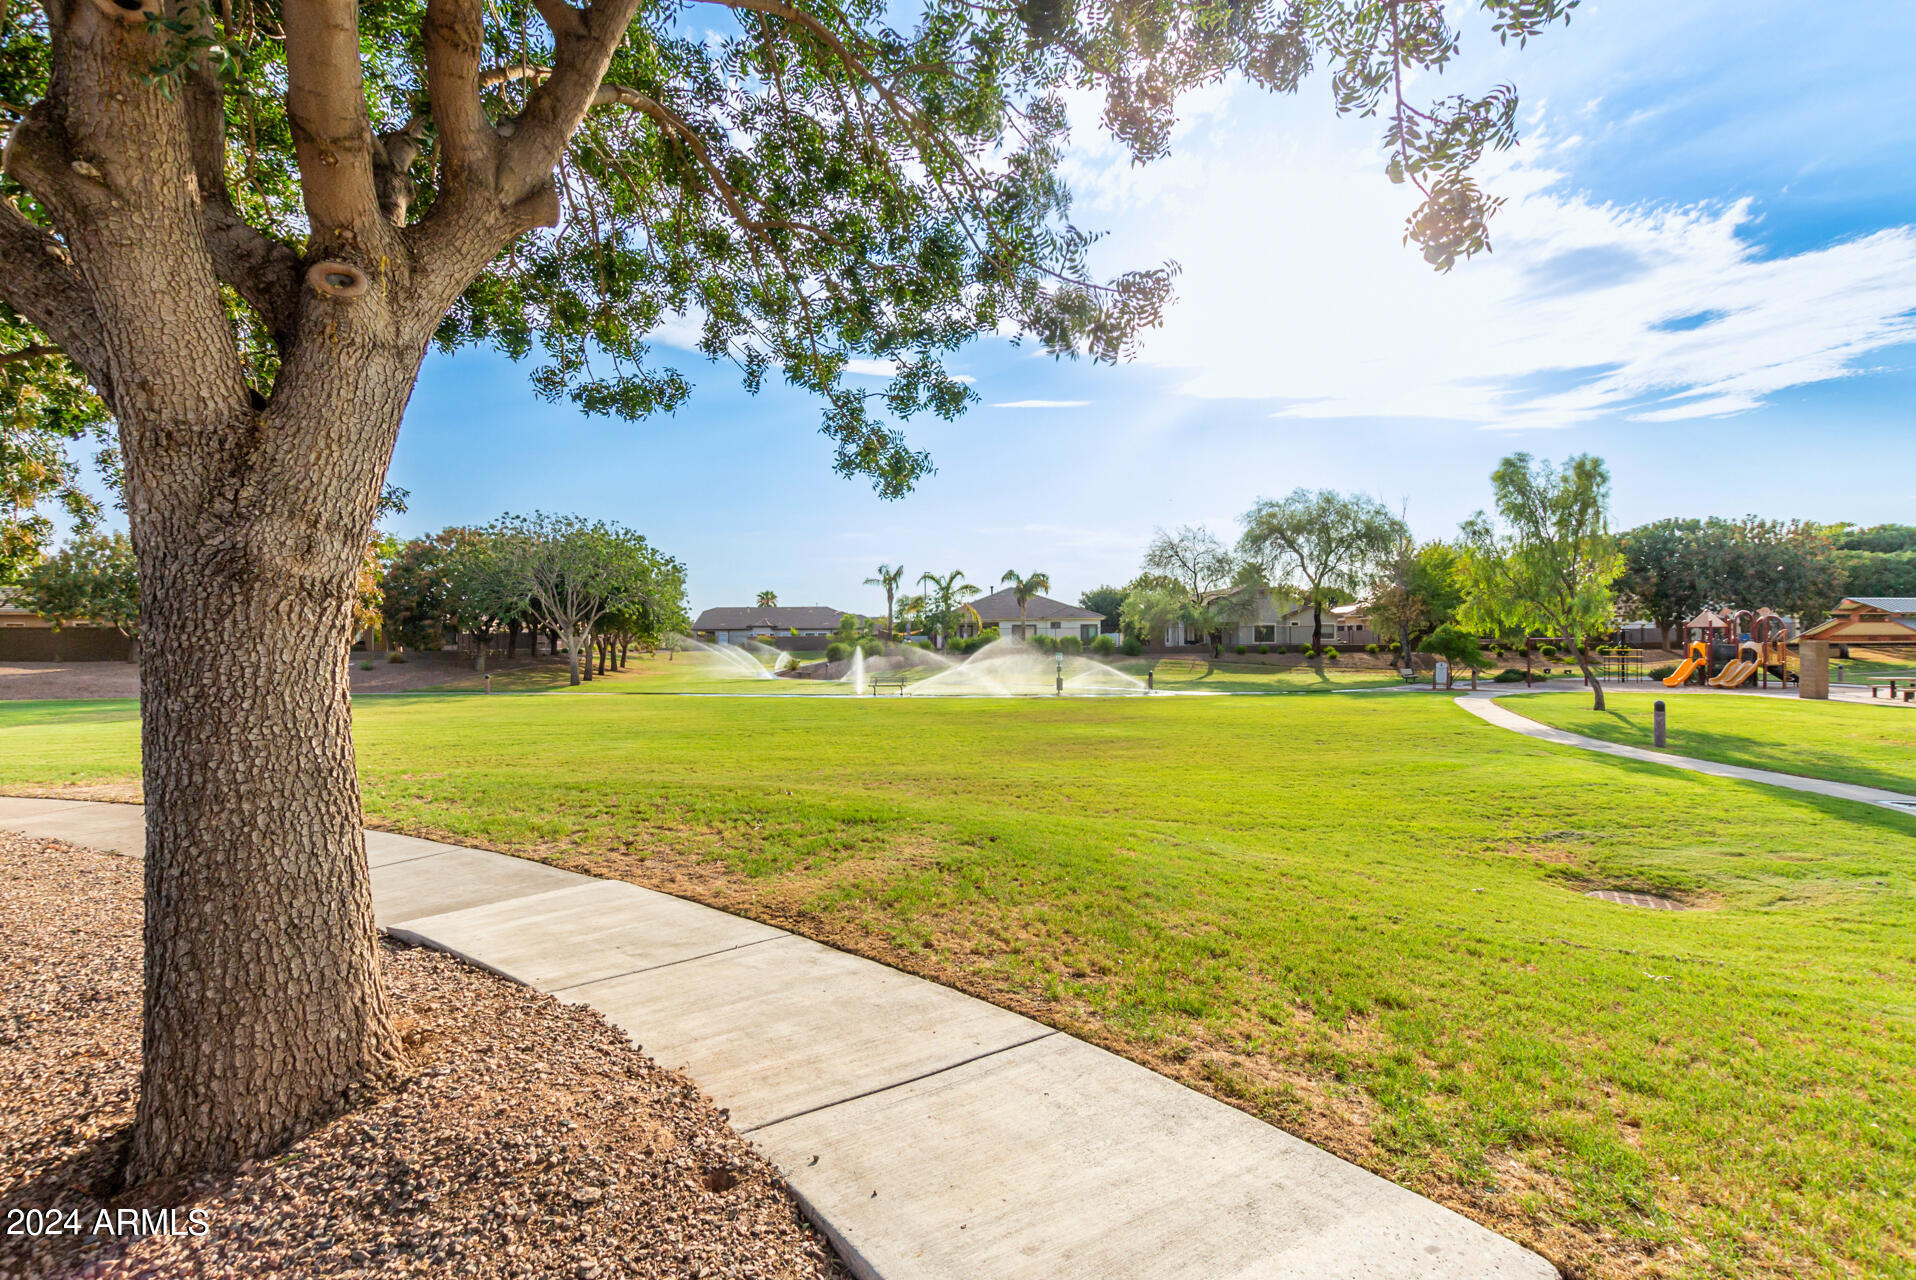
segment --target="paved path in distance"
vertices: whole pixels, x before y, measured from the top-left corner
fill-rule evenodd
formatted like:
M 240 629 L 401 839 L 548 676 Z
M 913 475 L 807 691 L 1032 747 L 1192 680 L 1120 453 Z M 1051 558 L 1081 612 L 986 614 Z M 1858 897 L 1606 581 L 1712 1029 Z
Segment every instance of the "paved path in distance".
M 1753 782 L 1909 812 L 1916 812 L 1916 796 L 1891 790 L 1722 763 L 1689 756 L 1620 744 L 1547 726 L 1496 703 L 1498 697 L 1523 695 L 1484 690 L 1456 697 L 1456 704 L 1489 723 L 1533 738 L 1590 751 L 1714 776 Z
M 1479 1224 L 1205 1095 L 1049 1027 L 944 987 L 766 925 L 622 882 L 601 880 L 501 854 L 369 830 L 366 838 L 379 925 L 394 937 L 442 949 L 511 979 L 602 1011 L 663 1064 L 684 1069 L 769 1155 L 857 1275 L 867 1280 L 1541 1280 L 1558 1274 L 1548 1262 Z M 0 827 L 139 856 L 145 842 L 140 806 L 0 797 Z

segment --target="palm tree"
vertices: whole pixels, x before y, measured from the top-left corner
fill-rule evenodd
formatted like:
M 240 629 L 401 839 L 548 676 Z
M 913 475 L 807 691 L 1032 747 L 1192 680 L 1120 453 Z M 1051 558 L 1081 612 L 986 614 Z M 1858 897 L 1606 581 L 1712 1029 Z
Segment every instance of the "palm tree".
M 769 590 L 758 593 L 757 600 L 757 607 L 764 608 L 772 608 L 777 607 L 777 593 Z
M 875 576 L 865 579 L 863 585 L 881 587 L 885 592 L 887 599 L 887 641 L 894 640 L 894 602 L 895 594 L 905 571 L 902 565 L 896 566 L 882 563 L 877 569 Z
M 1029 600 L 1052 588 L 1047 574 L 1042 571 L 1036 571 L 1023 578 L 1015 570 L 1007 570 L 1001 578 L 1001 583 L 1013 583 L 1013 592 L 1019 606 L 1019 640 L 1029 637 L 1026 619 L 1027 607 Z
M 926 596 L 918 595 L 904 595 L 897 598 L 896 614 L 897 622 L 903 629 L 905 643 L 910 643 L 915 623 L 925 612 L 927 608 Z
M 964 581 L 963 571 L 954 569 L 942 577 L 927 571 L 917 581 L 930 588 L 928 592 L 931 617 L 927 620 L 937 626 L 935 646 L 941 650 L 945 647 L 944 638 L 961 601 L 967 597 L 980 594 L 980 588 Z

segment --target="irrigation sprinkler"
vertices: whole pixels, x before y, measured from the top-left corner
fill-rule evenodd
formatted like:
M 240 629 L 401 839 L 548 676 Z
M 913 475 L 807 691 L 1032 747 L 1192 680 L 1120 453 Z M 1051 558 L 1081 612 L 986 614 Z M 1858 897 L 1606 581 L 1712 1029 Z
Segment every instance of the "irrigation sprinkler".
M 1655 701 L 1653 711 L 1653 745 L 1660 749 L 1666 746 L 1666 707 L 1664 701 L 1660 699 Z

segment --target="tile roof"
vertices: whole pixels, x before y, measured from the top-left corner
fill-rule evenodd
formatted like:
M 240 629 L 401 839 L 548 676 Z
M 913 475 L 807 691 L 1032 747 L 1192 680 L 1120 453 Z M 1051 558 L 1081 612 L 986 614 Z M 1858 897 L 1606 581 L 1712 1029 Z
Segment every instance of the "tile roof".
M 1103 616 L 1095 611 L 1042 596 L 1033 596 L 1027 602 L 1025 616 L 1027 621 L 1099 621 Z M 1008 587 L 967 602 L 979 615 L 986 625 L 1003 621 L 1017 621 L 1019 613 L 1015 592 Z

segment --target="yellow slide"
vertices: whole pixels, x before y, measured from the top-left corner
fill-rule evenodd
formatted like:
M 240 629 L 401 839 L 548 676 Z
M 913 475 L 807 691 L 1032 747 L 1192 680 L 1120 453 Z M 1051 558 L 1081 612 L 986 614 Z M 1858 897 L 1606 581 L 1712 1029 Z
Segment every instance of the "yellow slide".
M 1687 682 L 1690 677 L 1705 660 L 1705 649 L 1701 643 L 1694 643 L 1689 646 L 1688 656 L 1671 675 L 1664 678 L 1663 683 L 1669 687 L 1678 687 Z
M 1678 687 L 1685 683 L 1702 662 L 1701 658 L 1689 657 L 1673 673 L 1662 680 L 1665 685 L 1671 687 Z
M 1727 688 L 1735 687 L 1749 680 L 1757 670 L 1758 664 L 1754 661 L 1739 659 L 1730 663 L 1715 677 L 1706 682 L 1712 687 Z

